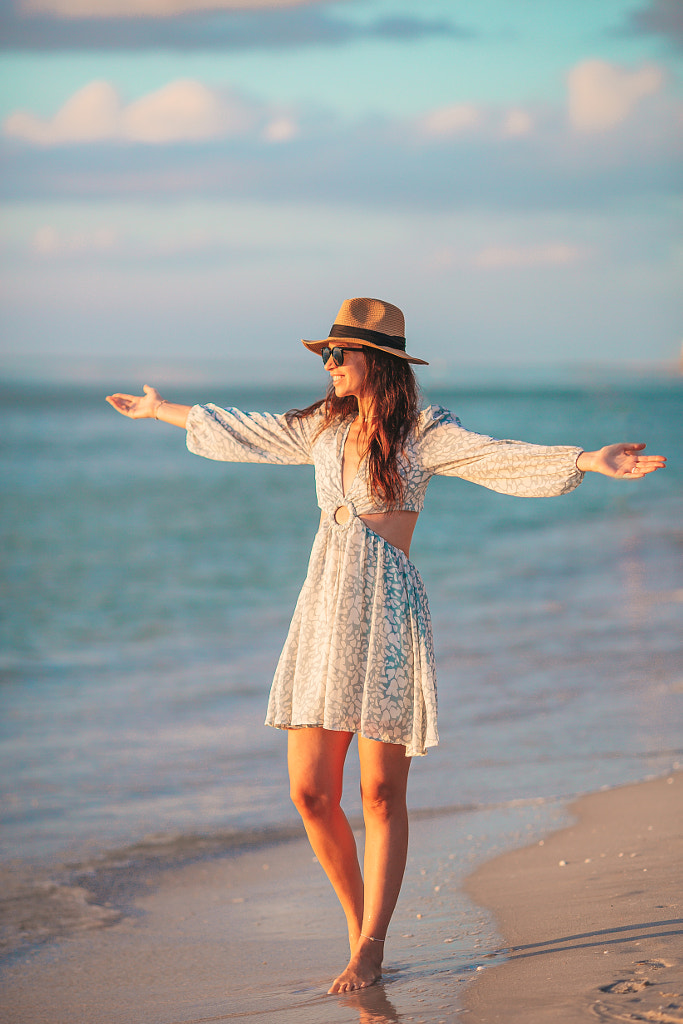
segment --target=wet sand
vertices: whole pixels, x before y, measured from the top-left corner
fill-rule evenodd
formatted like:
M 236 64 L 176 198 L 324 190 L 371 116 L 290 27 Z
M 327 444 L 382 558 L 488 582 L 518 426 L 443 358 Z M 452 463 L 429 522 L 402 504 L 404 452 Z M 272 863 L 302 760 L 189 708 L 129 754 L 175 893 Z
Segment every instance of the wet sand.
M 2 972 L 2 1024 L 177 1024 L 239 1020 L 284 1024 L 444 1024 L 464 1020 L 483 1024 L 549 1021 L 616 1020 L 683 1021 L 682 992 L 681 838 L 683 775 L 586 797 L 575 806 L 581 822 L 538 842 L 538 835 L 568 821 L 563 806 L 545 804 L 413 818 L 411 848 L 405 885 L 390 932 L 384 982 L 356 996 L 326 996 L 326 988 L 346 962 L 342 915 L 305 840 L 299 840 L 188 865 L 147 879 L 147 891 L 138 891 L 126 916 L 110 925 L 76 933 L 16 957 Z M 463 879 L 472 866 L 491 854 L 491 839 L 504 833 L 507 844 L 535 843 L 487 862 L 466 884 L 475 906 L 463 893 Z M 514 950 L 505 960 L 497 927 Z M 623 1016 L 640 1007 L 659 1016 Z
M 388 937 L 384 982 L 357 996 L 327 996 L 327 988 L 349 959 L 343 916 L 305 838 L 140 876 L 124 917 L 97 928 L 100 913 L 82 918 L 83 929 L 16 956 L 1 973 L 0 1021 L 15 1024 L 167 1024 L 244 1019 L 259 1024 L 380 1024 L 397 1021 L 447 1022 L 455 1018 L 460 995 L 497 940 L 492 919 L 464 896 L 461 883 L 472 866 L 491 854 L 492 846 L 519 842 L 556 824 L 562 805 L 532 801 L 518 807 L 412 816 L 412 837 L 405 882 Z M 69 895 L 63 889 L 52 894 L 63 901 Z M 73 898 L 83 900 L 82 889 Z
M 509 951 L 508 960 L 478 975 L 463 999 L 468 1022 L 479 1024 L 571 1024 L 582 1021 L 646 1021 L 679 1024 L 683 1021 L 683 775 L 678 775 L 591 795 L 576 802 L 570 809 L 578 823 L 546 838 L 540 846 L 510 852 L 480 868 L 466 883 L 473 900 L 493 911 Z

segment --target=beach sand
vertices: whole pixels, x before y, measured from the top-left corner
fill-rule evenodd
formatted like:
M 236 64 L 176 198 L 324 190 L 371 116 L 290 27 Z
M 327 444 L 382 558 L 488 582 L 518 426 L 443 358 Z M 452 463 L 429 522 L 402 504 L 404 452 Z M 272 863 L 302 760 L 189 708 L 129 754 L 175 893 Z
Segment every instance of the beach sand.
M 539 834 L 568 821 L 563 806 L 531 803 L 514 808 L 413 817 L 410 858 L 403 893 L 391 928 L 384 982 L 356 996 L 326 996 L 326 988 L 345 963 L 342 916 L 306 841 L 298 840 L 198 862 L 149 877 L 129 901 L 128 913 L 114 924 L 77 933 L 16 956 L 3 970 L 1 1021 L 8 1024 L 173 1024 L 239 1020 L 301 1024 L 448 1024 L 452 1021 L 524 1023 L 602 1020 L 682 1021 L 681 839 L 683 775 L 585 797 L 573 809 L 581 821 L 538 842 Z M 472 899 L 495 914 L 502 941 L 489 911 L 478 909 L 463 893 L 463 879 L 472 866 L 492 853 L 491 838 L 502 834 L 517 846 L 534 837 L 534 845 L 506 853 L 480 867 L 466 885 Z M 501 941 L 515 948 L 508 956 L 499 952 Z
M 260 1024 L 361 1024 L 405 1020 L 448 1021 L 456 1011 L 457 999 L 496 935 L 488 916 L 463 898 L 460 884 L 469 859 L 479 857 L 478 826 L 486 832 L 486 813 L 445 815 L 413 822 L 413 838 L 406 881 L 392 925 L 385 981 L 357 996 L 327 996 L 327 988 L 349 959 L 343 915 L 305 839 L 196 863 L 148 877 L 149 893 L 137 892 L 126 917 L 108 927 L 90 929 L 17 956 L 2 973 L 2 1023 L 20 1024 L 164 1024 L 245 1019 Z M 530 805 L 525 817 L 536 814 Z
M 493 911 L 509 951 L 508 960 L 479 975 L 463 999 L 471 1024 L 541 1024 L 589 1021 L 646 1021 L 679 1024 L 683 1021 L 683 775 L 678 775 L 583 797 L 570 808 L 578 823 L 546 838 L 540 846 L 510 852 L 480 868 L 467 882 L 467 890 L 477 903 Z

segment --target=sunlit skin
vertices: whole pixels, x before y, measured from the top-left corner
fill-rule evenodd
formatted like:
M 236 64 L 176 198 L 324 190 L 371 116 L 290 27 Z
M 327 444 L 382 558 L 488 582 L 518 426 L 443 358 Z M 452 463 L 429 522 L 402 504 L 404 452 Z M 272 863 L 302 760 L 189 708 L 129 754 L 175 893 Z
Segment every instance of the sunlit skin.
M 385 937 L 397 900 L 406 863 L 408 840 L 406 792 L 410 761 L 403 746 L 379 742 L 358 736 L 362 801 L 366 835 L 364 869 L 361 873 L 353 832 L 340 804 L 345 759 L 354 734 L 315 728 L 288 731 L 288 764 L 292 800 L 300 813 L 312 847 L 333 886 L 346 916 L 350 949 L 350 962 L 329 988 L 330 993 L 352 992 L 369 986 L 380 980 Z M 342 484 L 346 494 L 365 454 L 373 422 L 374 404 L 366 357 L 362 351 L 347 351 L 341 368 L 330 358 L 325 366 L 338 397 L 355 396 L 359 412 L 349 427 L 343 455 Z M 643 455 L 643 443 L 619 443 L 578 455 L 577 466 L 583 472 L 595 472 L 619 479 L 637 480 L 665 466 L 665 457 Z M 155 388 L 145 385 L 143 396 L 116 394 L 106 397 L 110 405 L 130 419 L 156 418 L 184 429 L 190 406 L 166 402 Z M 408 555 L 418 513 L 405 511 L 361 516 L 369 528 Z M 349 517 L 345 507 L 336 513 L 340 522 Z M 357 347 L 351 342 L 337 346 L 346 349 Z

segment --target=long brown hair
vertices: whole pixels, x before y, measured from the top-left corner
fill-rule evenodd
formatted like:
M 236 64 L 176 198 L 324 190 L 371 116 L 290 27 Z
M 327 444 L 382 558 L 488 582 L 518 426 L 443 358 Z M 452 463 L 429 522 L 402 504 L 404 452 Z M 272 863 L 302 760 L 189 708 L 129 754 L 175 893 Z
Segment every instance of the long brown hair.
M 399 466 L 399 458 L 409 434 L 416 427 L 419 413 L 419 388 L 411 366 L 407 360 L 364 346 L 363 351 L 366 358 L 365 385 L 371 393 L 373 404 L 373 431 L 368 435 L 366 451 L 371 492 L 391 508 L 399 507 L 403 494 L 403 482 Z M 288 419 L 308 417 L 322 406 L 324 414 L 320 431 L 336 423 L 358 415 L 358 401 L 354 395 L 338 399 L 330 382 L 326 397 L 303 409 L 290 410 L 287 414 Z

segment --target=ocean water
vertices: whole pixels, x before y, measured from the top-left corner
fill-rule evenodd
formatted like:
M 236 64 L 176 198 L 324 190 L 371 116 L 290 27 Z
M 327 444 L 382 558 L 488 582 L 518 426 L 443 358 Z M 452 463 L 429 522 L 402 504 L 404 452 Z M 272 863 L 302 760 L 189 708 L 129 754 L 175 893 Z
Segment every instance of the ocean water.
M 1 393 L 2 613 L 0 624 L 0 785 L 3 789 L 0 864 L 11 891 L 34 905 L 47 880 L 99 866 L 173 861 L 283 837 L 301 830 L 288 797 L 284 734 L 262 726 L 270 680 L 301 583 L 317 521 L 312 468 L 216 464 L 187 453 L 182 432 L 161 423 L 127 421 L 105 404 L 102 388 L 16 385 Z M 513 499 L 455 479 L 433 479 L 411 552 L 430 593 L 438 664 L 441 746 L 412 765 L 409 805 L 422 815 L 450 808 L 490 814 L 491 808 L 563 798 L 664 772 L 682 761 L 683 668 L 681 664 L 683 476 L 683 390 L 678 379 L 595 385 L 428 389 L 424 401 L 446 404 L 472 429 L 502 437 L 594 447 L 616 440 L 647 440 L 648 450 L 669 455 L 669 468 L 641 482 L 616 482 L 590 474 L 576 492 L 558 499 Z M 195 389 L 174 398 L 278 411 L 310 402 L 313 392 Z M 344 801 L 352 817 L 360 812 L 353 749 Z M 56 921 L 33 934 L 24 917 L 24 938 L 59 933 Z

